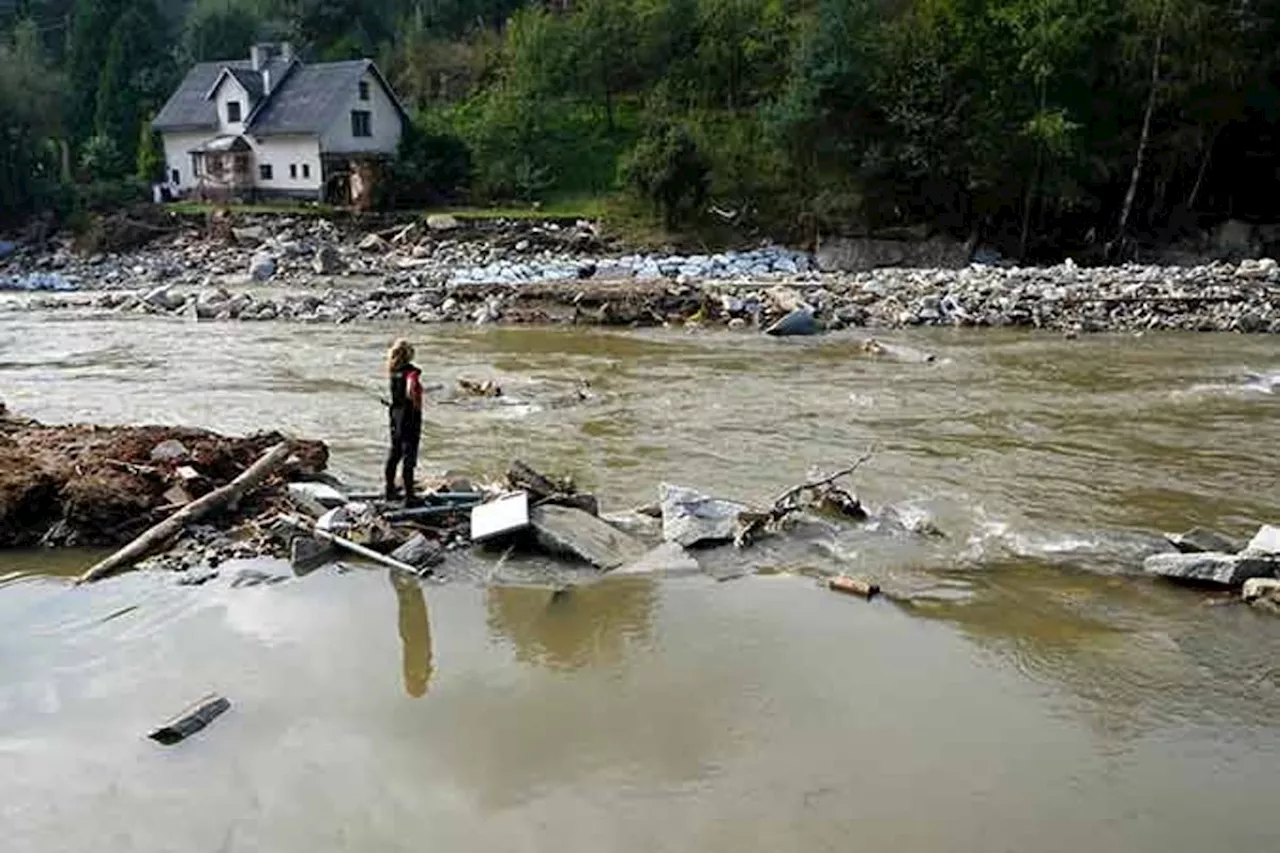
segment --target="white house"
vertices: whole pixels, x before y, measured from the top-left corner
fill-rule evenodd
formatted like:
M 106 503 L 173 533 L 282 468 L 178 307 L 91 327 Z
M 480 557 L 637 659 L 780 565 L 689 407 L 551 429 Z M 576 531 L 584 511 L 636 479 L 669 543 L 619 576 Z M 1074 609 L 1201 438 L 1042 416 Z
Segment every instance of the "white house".
M 162 135 L 168 186 L 179 194 L 218 197 L 294 197 L 321 200 L 358 196 L 365 165 L 394 157 L 408 115 L 372 60 L 306 64 L 297 59 L 288 43 L 255 45 L 248 60 L 200 63 L 193 67 L 153 121 L 153 128 Z

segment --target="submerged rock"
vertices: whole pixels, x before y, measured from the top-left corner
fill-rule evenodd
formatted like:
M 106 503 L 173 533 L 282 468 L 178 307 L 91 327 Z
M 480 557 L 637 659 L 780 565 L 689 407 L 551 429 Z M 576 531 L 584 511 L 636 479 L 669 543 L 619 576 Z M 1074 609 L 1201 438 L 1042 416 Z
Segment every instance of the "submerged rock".
M 807 307 L 802 307 L 791 312 L 766 329 L 765 334 L 773 336 L 807 336 L 819 334 L 822 330 L 812 310 Z
M 708 496 L 690 489 L 663 483 L 659 488 L 664 540 L 689 547 L 703 543 L 725 542 L 734 539 L 737 532 L 740 514 L 749 509 L 745 505 Z
M 1275 578 L 1280 567 L 1280 557 L 1205 552 L 1190 554 L 1159 554 L 1148 557 L 1143 564 L 1144 572 L 1176 580 L 1203 583 L 1212 583 L 1236 587 L 1254 578 Z
M 1242 597 L 1245 602 L 1257 605 L 1263 605 L 1280 613 L 1280 579 L 1268 578 L 1255 578 L 1246 581 L 1243 588 Z
M 1177 534 L 1166 534 L 1166 538 L 1180 553 L 1189 554 L 1210 552 L 1227 553 L 1234 553 L 1240 550 L 1238 543 L 1223 535 L 1208 529 L 1196 527 L 1183 533 Z

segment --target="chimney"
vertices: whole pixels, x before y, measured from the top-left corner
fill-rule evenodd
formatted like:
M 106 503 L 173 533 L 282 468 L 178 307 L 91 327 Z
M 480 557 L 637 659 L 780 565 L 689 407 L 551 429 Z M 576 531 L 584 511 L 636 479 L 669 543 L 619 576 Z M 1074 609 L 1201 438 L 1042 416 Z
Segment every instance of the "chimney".
M 287 63 L 291 62 L 294 58 L 294 52 L 293 45 L 288 41 L 282 41 L 279 46 L 279 56 Z
M 250 52 L 251 66 L 254 71 L 261 71 L 266 65 L 270 57 L 270 46 L 265 44 L 256 44 L 251 47 Z

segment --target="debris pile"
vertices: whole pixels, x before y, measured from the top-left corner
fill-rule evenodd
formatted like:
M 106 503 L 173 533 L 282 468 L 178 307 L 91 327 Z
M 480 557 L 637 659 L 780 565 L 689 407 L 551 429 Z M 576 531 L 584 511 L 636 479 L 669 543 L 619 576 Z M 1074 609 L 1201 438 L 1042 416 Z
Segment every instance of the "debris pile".
M 199 429 L 157 426 L 107 427 L 88 425 L 48 425 L 10 415 L 0 405 L 0 547 L 48 546 L 112 546 L 125 543 L 153 524 L 229 484 L 266 449 L 287 441 L 292 452 L 264 486 L 244 496 L 236 511 L 215 519 L 220 528 L 234 519 L 251 517 L 283 504 L 286 480 L 320 473 L 328 462 L 325 444 L 313 441 L 290 441 L 276 432 L 235 439 Z
M 1032 327 L 1074 334 L 1105 331 L 1185 330 L 1280 333 L 1280 264 L 1269 258 L 1175 267 L 1134 264 L 1110 267 L 1079 267 L 1070 261 L 1051 267 L 1019 267 L 974 263 L 953 268 L 883 268 L 860 272 L 821 271 L 810 254 L 778 246 L 702 255 L 628 253 L 587 222 L 463 221 L 441 216 L 389 224 L 375 220 L 338 221 L 306 217 L 222 215 L 161 228 L 144 248 L 79 255 L 70 243 L 17 247 L 0 261 L 0 288 L 91 292 L 37 297 L 24 305 L 34 309 L 93 308 L 123 313 L 170 315 L 195 321 L 280 320 L 320 323 L 379 321 L 427 323 L 573 323 L 597 325 L 718 325 L 767 331 L 776 335 L 807 335 L 853 326 L 896 328 L 918 326 Z

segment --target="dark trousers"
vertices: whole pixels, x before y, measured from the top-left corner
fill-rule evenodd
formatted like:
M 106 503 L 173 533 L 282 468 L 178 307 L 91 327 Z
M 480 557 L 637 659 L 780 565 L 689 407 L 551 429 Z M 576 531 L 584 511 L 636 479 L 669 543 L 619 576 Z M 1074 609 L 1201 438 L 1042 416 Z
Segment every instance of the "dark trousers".
M 402 465 L 406 499 L 414 496 L 414 476 L 419 448 L 422 422 L 419 412 L 406 409 L 392 409 L 390 413 L 390 445 L 386 461 L 385 474 L 386 489 L 389 497 L 394 490 L 397 468 Z

